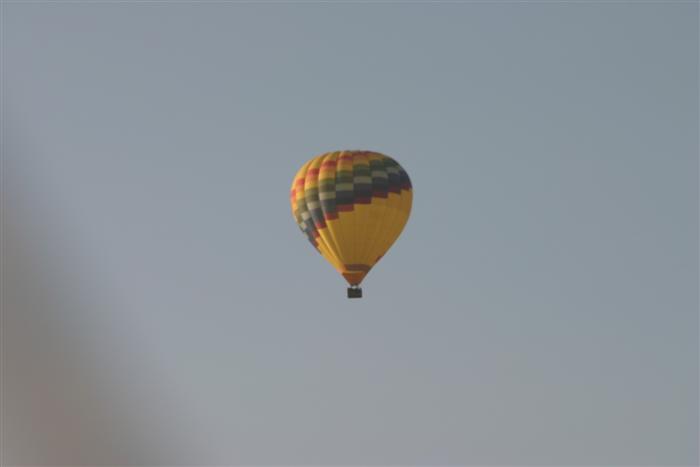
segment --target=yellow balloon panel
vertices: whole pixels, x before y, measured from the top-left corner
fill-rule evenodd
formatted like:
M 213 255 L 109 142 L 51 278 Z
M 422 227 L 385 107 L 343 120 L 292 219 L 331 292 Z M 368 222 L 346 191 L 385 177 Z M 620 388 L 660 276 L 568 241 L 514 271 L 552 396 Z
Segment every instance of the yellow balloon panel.
M 317 250 L 336 268 L 351 285 L 358 285 L 370 270 L 388 250 L 401 233 L 409 217 L 412 204 L 412 186 L 407 173 L 394 159 L 379 153 L 367 151 L 340 151 L 323 154 L 310 160 L 296 173 L 291 190 L 291 206 L 297 224 Z

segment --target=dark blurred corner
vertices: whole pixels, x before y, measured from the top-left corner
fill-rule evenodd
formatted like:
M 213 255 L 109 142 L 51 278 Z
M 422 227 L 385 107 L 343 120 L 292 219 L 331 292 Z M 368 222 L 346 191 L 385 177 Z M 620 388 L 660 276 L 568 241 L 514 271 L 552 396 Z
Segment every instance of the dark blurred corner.
M 33 153 L 13 143 L 20 138 L 8 138 L 4 145 L 2 165 L 2 319 L 1 323 L 2 393 L 2 465 L 154 465 L 174 462 L 172 445 L 184 449 L 186 442 L 178 438 L 168 411 L 177 407 L 175 403 L 153 407 L 153 401 L 167 400 L 167 388 L 158 387 L 157 376 L 150 375 L 146 355 L 141 359 L 133 348 L 134 332 L 119 316 L 119 302 L 110 298 L 110 293 L 98 289 L 103 285 L 91 279 L 90 260 L 81 259 L 80 246 L 67 241 L 70 234 L 58 206 L 45 195 L 50 192 L 40 174 L 41 168 L 33 164 Z

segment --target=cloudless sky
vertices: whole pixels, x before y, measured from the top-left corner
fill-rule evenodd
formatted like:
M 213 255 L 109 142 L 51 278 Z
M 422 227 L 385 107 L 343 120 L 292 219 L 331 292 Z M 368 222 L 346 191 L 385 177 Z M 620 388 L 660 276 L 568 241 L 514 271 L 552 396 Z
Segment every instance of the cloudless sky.
M 694 2 L 636 3 L 277 3 L 3 3 L 2 7 L 3 149 L 3 460 L 9 465 L 338 464 L 689 465 L 698 463 L 698 4 Z M 364 281 L 364 299 L 347 301 L 344 281 L 310 246 L 292 220 L 287 193 L 294 174 L 306 159 L 336 149 L 370 149 L 394 156 L 411 175 L 415 193 L 413 214 L 400 240 Z

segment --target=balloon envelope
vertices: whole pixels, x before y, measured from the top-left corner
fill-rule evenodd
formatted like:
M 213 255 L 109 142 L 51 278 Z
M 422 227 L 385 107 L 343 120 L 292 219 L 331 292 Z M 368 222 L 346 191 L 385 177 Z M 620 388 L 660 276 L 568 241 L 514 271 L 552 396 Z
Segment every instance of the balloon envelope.
M 412 204 L 412 186 L 406 171 L 393 159 L 380 153 L 368 151 L 338 151 L 320 155 L 306 162 L 295 176 L 291 189 L 291 206 L 296 222 L 312 244 L 353 287 L 359 285 L 370 270 L 388 250 L 401 233 L 408 219 Z

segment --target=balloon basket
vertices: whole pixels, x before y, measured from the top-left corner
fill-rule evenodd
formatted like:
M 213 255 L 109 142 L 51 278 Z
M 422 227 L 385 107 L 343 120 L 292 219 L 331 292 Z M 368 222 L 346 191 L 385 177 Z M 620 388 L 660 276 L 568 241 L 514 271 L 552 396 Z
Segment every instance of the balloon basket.
M 347 289 L 347 296 L 349 299 L 356 298 L 362 298 L 362 290 L 360 287 L 356 286 L 352 286 Z

